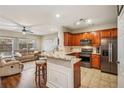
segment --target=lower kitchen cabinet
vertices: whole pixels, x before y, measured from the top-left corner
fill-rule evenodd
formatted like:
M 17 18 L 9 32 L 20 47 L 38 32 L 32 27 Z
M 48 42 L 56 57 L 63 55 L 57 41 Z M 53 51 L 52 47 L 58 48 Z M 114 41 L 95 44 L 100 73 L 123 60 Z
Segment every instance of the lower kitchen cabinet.
M 92 68 L 100 69 L 100 55 L 96 54 L 92 54 L 91 58 L 92 56 L 91 60 L 92 58 L 92 60 L 91 64 Z
M 46 86 L 50 88 L 76 88 L 80 87 L 81 83 L 81 75 L 80 64 L 80 60 L 74 60 L 76 61 L 70 60 L 68 60 L 57 58 L 48 57 L 47 60 L 47 82 Z

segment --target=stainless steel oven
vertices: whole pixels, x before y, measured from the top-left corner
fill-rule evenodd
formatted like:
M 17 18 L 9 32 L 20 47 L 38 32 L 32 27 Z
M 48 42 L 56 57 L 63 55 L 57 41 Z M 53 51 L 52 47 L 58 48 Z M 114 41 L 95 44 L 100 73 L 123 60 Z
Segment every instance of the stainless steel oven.
M 82 49 L 81 53 L 80 54 L 81 62 L 81 66 L 90 68 L 91 66 L 91 59 L 92 49 Z

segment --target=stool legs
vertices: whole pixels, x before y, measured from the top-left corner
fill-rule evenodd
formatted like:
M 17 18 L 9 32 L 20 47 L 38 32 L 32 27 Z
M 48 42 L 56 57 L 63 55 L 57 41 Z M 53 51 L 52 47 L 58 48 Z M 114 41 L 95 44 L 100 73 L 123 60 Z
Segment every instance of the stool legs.
M 45 78 L 45 73 L 46 75 L 45 70 L 46 70 L 45 66 L 47 65 L 37 65 L 39 66 L 36 65 L 35 80 L 37 86 L 38 85 L 40 88 L 41 86 L 41 71 L 42 73 L 42 77 L 44 81 L 44 85 L 46 81 Z M 41 68 L 42 66 L 42 70 Z

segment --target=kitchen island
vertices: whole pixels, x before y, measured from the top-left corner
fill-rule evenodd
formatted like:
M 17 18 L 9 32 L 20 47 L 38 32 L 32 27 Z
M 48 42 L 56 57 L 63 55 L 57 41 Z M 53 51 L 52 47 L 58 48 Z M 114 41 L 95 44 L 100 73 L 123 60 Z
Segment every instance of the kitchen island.
M 44 55 L 47 56 L 47 82 L 46 86 L 52 88 L 75 88 L 80 87 L 81 79 L 80 81 L 81 76 L 80 67 L 80 59 L 73 56 L 64 55 L 60 54 L 55 54 L 51 55 Z

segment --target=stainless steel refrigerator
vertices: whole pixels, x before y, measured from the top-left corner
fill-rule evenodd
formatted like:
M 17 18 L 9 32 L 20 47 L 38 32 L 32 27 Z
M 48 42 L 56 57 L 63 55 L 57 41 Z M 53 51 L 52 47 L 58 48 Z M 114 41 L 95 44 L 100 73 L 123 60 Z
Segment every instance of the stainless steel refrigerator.
M 101 41 L 101 71 L 110 73 L 117 74 L 117 38 L 103 38 Z

